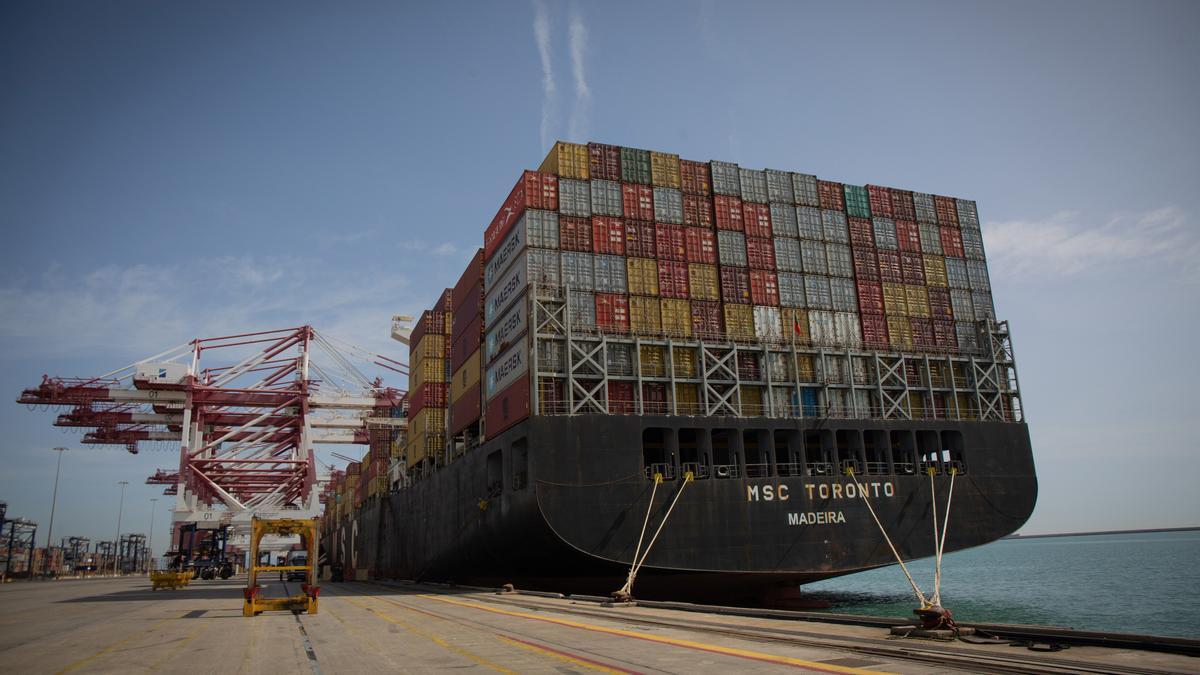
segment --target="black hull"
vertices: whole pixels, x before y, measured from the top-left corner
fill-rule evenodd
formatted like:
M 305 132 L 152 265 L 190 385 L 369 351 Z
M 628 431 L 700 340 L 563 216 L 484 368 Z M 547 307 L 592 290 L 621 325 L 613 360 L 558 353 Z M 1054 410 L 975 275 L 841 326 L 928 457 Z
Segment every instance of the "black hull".
M 512 583 L 523 588 L 606 595 L 623 585 L 641 532 L 655 482 L 646 478 L 642 448 L 644 429 L 695 430 L 706 440 L 712 431 L 782 434 L 813 430 L 812 420 L 608 416 L 533 417 L 407 488 L 369 499 L 351 517 L 327 525 L 324 543 L 330 559 L 350 572 L 378 578 L 413 579 L 491 586 Z M 637 578 L 635 593 L 639 597 L 714 602 L 768 603 L 801 584 L 894 563 L 894 558 L 867 507 L 868 500 L 905 560 L 934 555 L 930 476 L 899 474 L 891 463 L 857 479 L 869 496 L 864 502 L 853 479 L 838 472 L 827 476 L 781 476 L 789 467 L 773 466 L 765 478 L 707 478 L 687 483 Z M 910 432 L 961 434 L 963 472 L 954 479 L 947 552 L 988 543 L 1016 531 L 1032 513 L 1038 491 L 1027 427 L 1017 423 L 833 420 L 824 422 L 825 433 Z M 683 482 L 676 477 L 658 486 L 644 541 L 649 541 Z M 934 479 L 941 518 L 952 479 L 946 464 Z

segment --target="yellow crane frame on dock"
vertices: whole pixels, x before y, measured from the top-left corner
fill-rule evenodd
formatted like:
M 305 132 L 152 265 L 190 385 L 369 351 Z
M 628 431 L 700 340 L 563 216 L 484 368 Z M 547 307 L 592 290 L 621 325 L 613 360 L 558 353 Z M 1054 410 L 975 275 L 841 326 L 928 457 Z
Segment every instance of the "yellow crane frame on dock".
M 318 557 L 318 519 L 260 519 L 256 517 L 251 522 L 250 545 L 250 564 L 247 586 L 244 590 L 243 616 L 251 617 L 266 611 L 299 611 L 317 615 L 319 590 L 315 571 Z M 303 566 L 283 566 L 259 565 L 259 545 L 263 536 L 269 534 L 285 536 L 299 535 L 307 551 L 307 564 Z M 282 598 L 262 598 L 257 578 L 259 572 L 282 572 L 303 570 L 307 575 L 300 594 Z

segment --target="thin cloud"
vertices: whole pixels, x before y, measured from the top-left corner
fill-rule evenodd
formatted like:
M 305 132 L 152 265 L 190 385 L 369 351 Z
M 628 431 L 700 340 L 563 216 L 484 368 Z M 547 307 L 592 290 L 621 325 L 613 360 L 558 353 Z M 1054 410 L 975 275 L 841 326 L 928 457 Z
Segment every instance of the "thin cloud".
M 551 128 L 556 112 L 556 86 L 553 73 L 550 44 L 551 40 L 549 16 L 544 0 L 534 0 L 534 6 L 535 12 L 533 24 L 534 35 L 542 70 L 542 90 L 543 95 L 540 131 L 540 138 L 543 150 L 548 149 L 551 141 Z
M 398 245 L 400 249 L 407 252 L 424 253 L 429 253 L 435 255 L 452 256 L 458 253 L 460 249 L 457 244 L 451 242 L 431 243 L 426 241 L 406 239 L 399 242 Z
M 1082 224 L 1076 212 L 1064 211 L 1042 220 L 1018 220 L 985 223 L 983 227 L 985 244 L 991 267 L 1001 273 L 1020 277 L 1073 276 L 1124 262 L 1141 261 L 1159 261 L 1175 266 L 1182 276 L 1200 281 L 1197 259 L 1200 254 L 1200 237 L 1188 214 L 1175 207 L 1165 207 L 1140 214 L 1115 214 L 1102 224 Z
M 571 62 L 575 93 L 575 99 L 569 126 L 570 137 L 577 141 L 585 141 L 588 131 L 588 118 L 590 113 L 591 95 L 586 76 L 585 60 L 588 38 L 588 30 L 577 10 L 573 9 L 569 21 L 568 31 Z

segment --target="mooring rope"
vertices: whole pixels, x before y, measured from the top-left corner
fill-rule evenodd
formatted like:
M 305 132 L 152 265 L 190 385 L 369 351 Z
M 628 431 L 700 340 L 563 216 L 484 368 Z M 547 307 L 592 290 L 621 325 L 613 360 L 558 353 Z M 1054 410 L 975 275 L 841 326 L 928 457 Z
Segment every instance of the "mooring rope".
M 957 473 L 957 467 L 951 467 L 950 472 L 951 477 L 946 504 L 945 514 L 940 539 L 937 543 L 936 556 L 935 586 L 932 600 L 935 606 L 940 606 L 940 586 L 942 578 L 942 561 L 946 536 L 948 531 L 948 523 L 950 515 L 954 484 Z M 937 515 L 935 506 L 933 517 L 936 530 Z M 931 472 L 931 486 L 933 481 L 932 470 Z
M 630 570 L 624 585 L 617 593 L 629 593 L 632 586 L 637 567 L 638 560 L 644 535 L 648 526 L 649 517 L 653 507 L 657 488 L 661 483 L 663 478 L 661 473 L 655 473 L 654 478 L 651 496 L 645 516 L 644 521 L 632 561 Z
M 680 487 L 645 550 L 639 560 L 635 550 L 635 563 L 631 568 L 629 576 L 626 583 L 618 593 L 631 594 L 633 584 L 637 574 L 647 558 L 653 546 L 671 514 L 688 483 L 695 479 L 691 471 L 685 473 L 683 483 Z M 656 473 L 656 483 L 661 480 L 661 475 Z M 648 510 L 646 519 L 648 524 L 649 510 Z M 653 505 L 653 491 L 652 493 L 651 506 Z M 646 525 L 644 523 L 643 530 L 644 535 Z M 638 547 L 640 548 L 641 536 Z
M 855 482 L 859 496 L 862 498 L 874 520 L 879 528 L 881 533 L 920 602 L 923 608 L 931 606 L 929 601 L 925 598 L 891 540 L 869 501 L 866 492 L 855 476 L 853 467 L 847 467 L 845 473 Z

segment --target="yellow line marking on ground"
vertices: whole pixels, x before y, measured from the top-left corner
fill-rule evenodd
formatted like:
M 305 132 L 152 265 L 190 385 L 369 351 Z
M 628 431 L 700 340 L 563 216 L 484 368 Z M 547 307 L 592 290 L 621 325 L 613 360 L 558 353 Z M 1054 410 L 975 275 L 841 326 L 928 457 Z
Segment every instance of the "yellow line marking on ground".
M 497 634 L 498 639 L 510 645 L 572 664 L 589 670 L 606 673 L 623 674 L 631 671 L 609 667 L 599 663 L 540 646 L 533 643 L 520 640 Z
M 423 637 L 446 649 L 458 654 L 478 664 L 498 672 L 516 675 L 513 671 L 462 648 L 448 642 L 435 634 L 420 629 L 406 622 L 391 616 L 370 606 L 347 597 L 342 597 L 346 601 L 363 609 L 418 636 Z
M 182 617 L 171 617 L 157 621 L 147 628 L 140 632 L 131 635 L 85 658 L 72 663 L 57 672 L 60 674 L 76 670 L 86 665 L 99 658 L 111 653 L 122 646 L 155 630 L 162 624 Z
M 715 645 L 687 640 L 654 635 L 622 629 L 606 627 L 569 620 L 495 608 L 481 604 L 434 595 L 423 594 L 418 597 L 509 616 L 556 624 L 568 627 L 654 642 L 732 656 L 792 666 L 824 672 L 860 675 L 880 675 L 882 671 L 850 668 L 800 659 Z

